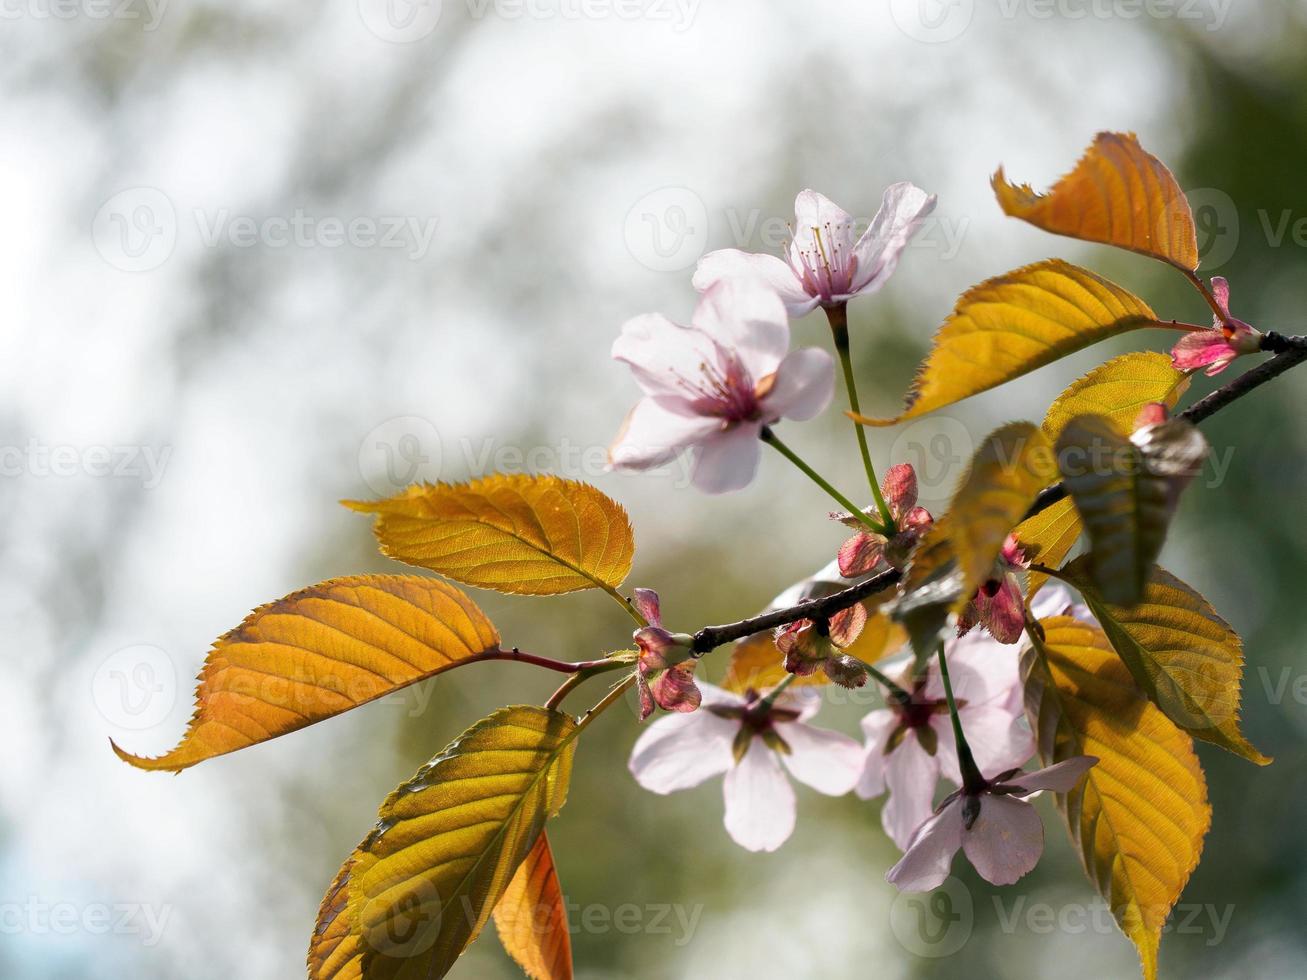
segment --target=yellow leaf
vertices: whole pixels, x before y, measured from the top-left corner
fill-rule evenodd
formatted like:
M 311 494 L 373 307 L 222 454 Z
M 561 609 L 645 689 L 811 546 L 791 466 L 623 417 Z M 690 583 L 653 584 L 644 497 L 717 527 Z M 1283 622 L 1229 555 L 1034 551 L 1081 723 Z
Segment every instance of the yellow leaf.
M 1060 572 L 1060 576 L 1080 591 L 1140 688 L 1175 724 L 1199 739 L 1215 744 L 1262 766 L 1271 761 L 1248 742 L 1239 729 L 1242 677 L 1244 662 L 1241 639 L 1200 594 L 1158 566 L 1153 567 L 1141 602 L 1132 609 L 1109 603 L 1093 585 L 1084 556 Z
M 349 873 L 357 855 L 356 851 L 344 864 L 322 899 L 308 955 L 308 980 L 362 980 L 362 952 L 358 935 L 352 931 L 347 913 Z
M 1088 563 L 1096 584 L 1108 601 L 1128 605 L 1140 600 L 1151 568 L 1163 547 L 1178 495 L 1199 470 L 1209 447 L 1194 425 L 1177 418 L 1139 434 L 1134 440 L 1105 416 L 1083 415 L 1066 422 L 1056 445 L 1064 483 L 1091 541 Z
M 573 980 L 572 954 L 566 906 L 556 867 L 546 833 L 542 831 L 530 853 L 518 868 L 494 911 L 495 922 L 502 944 L 531 980 Z
M 592 486 L 572 480 L 524 475 L 497 475 L 462 484 L 415 485 L 393 498 L 376 502 L 344 502 L 351 510 L 378 515 L 375 529 L 383 554 L 409 564 L 419 566 L 466 584 L 514 594 L 551 595 L 598 587 L 613 592 L 629 572 L 634 551 L 633 533 L 625 509 Z
M 1158 159 L 1143 150 L 1134 134 L 1101 133 L 1072 172 L 1063 178 L 1045 195 L 1036 194 L 1030 186 L 1008 183 L 1001 167 L 992 182 L 1000 205 L 1007 215 L 1019 218 L 1049 232 L 1091 242 L 1110 244 L 1166 261 L 1189 273 L 1197 270 L 1200 260 L 1192 211 L 1174 176 Z
M 143 758 L 113 746 L 120 758 L 141 769 L 179 771 L 201 762 L 299 729 L 465 663 L 498 657 L 500 637 L 492 624 L 463 592 L 447 584 L 419 576 L 375 576 L 330 579 L 255 610 L 241 625 L 215 642 L 199 675 L 195 712 L 180 745 L 159 758 Z
M 1140 298 L 1103 278 L 1061 260 L 1053 259 L 1017 270 L 977 285 L 961 297 L 954 312 L 937 334 L 908 394 L 904 412 L 895 418 L 876 419 L 854 414 L 855 420 L 865 425 L 888 426 L 916 417 L 993 388 L 1107 338 L 1131 330 L 1158 325 L 1155 314 Z
M 1023 656 L 1027 704 L 1043 763 L 1048 766 L 1073 756 L 1088 755 L 1100 759 L 1074 791 L 1057 797 L 1058 804 L 1089 877 L 1107 903 L 1122 930 L 1137 946 L 1146 980 L 1156 980 L 1160 939 L 1168 916 L 1199 861 L 1211 818 L 1204 776 L 1190 739 L 1142 696 L 1101 631 L 1067 616 L 1040 621 L 1046 636 Z
M 1039 564 L 1054 568 L 1059 567 L 1076 543 L 1082 532 L 1082 526 L 1073 501 L 1069 497 L 1061 500 L 1020 524 L 1015 532 L 1027 558 Z M 1047 576 L 1032 570 L 1028 575 L 1027 600 L 1031 602 L 1047 581 Z
M 1056 442 L 1067 422 L 1079 414 L 1105 415 L 1123 428 L 1132 426 L 1144 405 L 1159 402 L 1173 409 L 1189 386 L 1189 376 L 1173 367 L 1170 357 L 1156 352 L 1132 352 L 1117 357 L 1093 370 L 1069 386 L 1050 406 L 1042 426 L 1049 439 Z M 1051 567 L 1059 567 L 1081 536 L 1082 526 L 1073 502 L 1068 497 L 1022 523 L 1016 532 L 1029 558 Z M 1045 576 L 1033 571 L 1029 576 L 1028 599 L 1032 600 L 1046 582 Z
M 568 715 L 532 706 L 504 707 L 476 724 L 389 796 L 380 809 L 378 826 L 362 845 L 350 871 L 348 913 L 363 947 L 364 975 L 370 980 L 430 980 L 444 976 L 485 925 L 521 863 L 531 851 L 548 818 L 556 814 L 565 801 L 578 727 Z
M 1125 430 L 1131 430 L 1141 410 L 1148 404 L 1161 403 L 1173 409 L 1190 385 L 1189 375 L 1175 369 L 1169 356 L 1155 351 L 1127 353 L 1108 361 L 1073 383 L 1052 403 L 1044 419 L 1043 428 L 1050 440 L 1056 442 L 1066 424 L 1074 417 L 1087 414 L 1105 416 Z
M 994 567 L 1007 537 L 1021 521 L 1040 492 L 1058 477 L 1051 444 L 1041 429 L 1026 421 L 1003 426 L 989 435 L 976 453 L 949 509 L 953 546 L 962 578 L 962 602 L 966 602 L 977 588 L 993 577 Z

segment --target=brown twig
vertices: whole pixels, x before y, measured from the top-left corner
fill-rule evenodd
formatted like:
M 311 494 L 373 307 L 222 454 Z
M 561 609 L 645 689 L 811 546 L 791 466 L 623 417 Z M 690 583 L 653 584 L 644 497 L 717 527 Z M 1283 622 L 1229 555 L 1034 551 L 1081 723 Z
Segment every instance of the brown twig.
M 729 624 L 705 627 L 694 633 L 694 650 L 701 655 L 721 645 L 800 620 L 831 616 L 891 587 L 900 581 L 902 574 L 898 569 L 891 569 L 872 578 L 829 596 L 808 600 L 793 606 Z M 1200 400 L 1178 415 L 1196 424 L 1205 420 L 1252 391 L 1307 360 L 1307 337 L 1287 337 L 1268 332 L 1263 339 L 1262 348 L 1277 355 Z M 1036 515 L 1066 497 L 1067 493 L 1062 483 L 1043 490 L 1027 513 L 1026 519 Z

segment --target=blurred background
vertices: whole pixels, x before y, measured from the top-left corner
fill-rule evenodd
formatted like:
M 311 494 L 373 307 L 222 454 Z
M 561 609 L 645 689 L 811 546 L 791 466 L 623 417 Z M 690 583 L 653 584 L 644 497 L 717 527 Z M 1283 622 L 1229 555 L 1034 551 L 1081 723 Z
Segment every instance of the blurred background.
M 0 31 L 0 636 L 6 652 L 0 695 L 0 975 L 28 979 L 299 977 L 319 898 L 387 792 L 465 727 L 501 703 L 542 699 L 553 684 L 512 663 L 459 672 L 316 727 L 170 777 L 133 771 L 111 755 L 109 737 L 142 754 L 173 746 L 190 714 L 193 680 L 210 643 L 255 606 L 325 577 L 384 569 L 366 521 L 336 501 L 384 494 L 409 481 L 527 470 L 590 480 L 626 504 L 638 531 L 634 585 L 659 588 L 670 625 L 685 629 L 746 616 L 831 557 L 843 536 L 814 487 L 771 457 L 747 493 L 710 499 L 688 488 L 680 466 L 645 478 L 605 475 L 602 454 L 638 391 L 607 352 L 624 319 L 649 310 L 689 316 L 693 262 L 710 247 L 780 250 L 798 189 L 817 187 L 865 221 L 888 183 L 908 178 L 940 196 L 940 207 L 883 293 L 853 305 L 853 331 L 865 409 L 894 410 L 930 337 L 966 286 L 1027 262 L 1063 254 L 1137 290 L 1166 316 L 1201 320 L 1204 307 L 1175 273 L 1146 259 L 1060 240 L 1001 217 L 987 183 L 997 164 L 1041 189 L 1068 170 L 1099 129 L 1130 130 L 1174 169 L 1196 208 L 1207 271 L 1231 277 L 1235 314 L 1261 327 L 1302 333 L 1307 305 L 1307 4 L 1210 0 L 908 0 L 858 5 L 822 0 L 373 0 L 289 5 L 243 0 L 5 0 Z M 880 830 L 877 805 L 800 792 L 798 833 L 773 856 L 745 854 L 724 835 L 719 781 L 666 799 L 639 791 L 624 766 L 638 729 L 629 712 L 612 712 L 583 741 L 568 806 L 551 832 L 571 910 L 581 977 L 1131 977 L 1136 955 L 1099 906 L 1050 810 L 1045 861 L 1014 889 L 992 890 L 959 861 L 947 917 L 931 922 L 882 880 L 896 853 Z M 1163 561 L 1207 596 L 1246 638 L 1245 728 L 1276 765 L 1263 771 L 1204 744 L 1215 823 L 1161 952 L 1164 976 L 1277 977 L 1306 956 L 1307 860 L 1297 838 L 1307 818 L 1307 654 L 1303 649 L 1307 374 L 1279 380 L 1205 426 L 1216 459 L 1187 498 Z M 1134 343 L 1164 349 L 1169 337 L 1152 333 L 1092 350 L 941 416 L 873 435 L 877 460 L 916 462 L 928 506 L 946 501 L 974 442 L 1003 420 L 1034 417 L 1079 373 Z M 603 595 L 519 600 L 477 593 L 508 641 L 576 659 L 623 646 L 631 625 Z M 840 487 L 858 488 L 861 464 L 836 411 L 784 435 Z M 518 975 L 488 929 L 452 975 L 492 979 Z M 823 723 L 854 734 L 869 699 L 851 695 L 824 708 Z M 796 343 L 826 343 L 820 314 L 795 325 Z M 725 651 L 703 667 L 720 678 Z

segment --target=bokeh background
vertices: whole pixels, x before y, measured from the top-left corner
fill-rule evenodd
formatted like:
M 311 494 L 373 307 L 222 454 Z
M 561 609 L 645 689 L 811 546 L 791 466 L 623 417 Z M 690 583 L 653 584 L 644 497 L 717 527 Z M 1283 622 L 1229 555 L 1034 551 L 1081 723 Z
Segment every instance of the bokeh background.
M 172 746 L 189 716 L 192 681 L 210 642 L 259 604 L 329 576 L 384 569 L 365 520 L 335 502 L 389 492 L 398 481 L 532 469 L 590 480 L 628 505 L 638 531 L 636 585 L 658 587 L 672 625 L 687 629 L 748 614 L 829 559 L 841 538 L 816 490 L 774 458 L 750 490 L 725 499 L 698 496 L 679 469 L 641 478 L 604 474 L 601 454 L 637 391 L 607 351 L 624 318 L 652 309 L 688 316 L 692 263 L 708 247 L 779 248 L 795 191 L 814 186 L 866 219 L 889 182 L 908 178 L 941 196 L 939 210 L 883 293 L 854 307 L 853 326 L 865 407 L 891 411 L 955 296 L 977 280 L 1056 253 L 1136 288 L 1167 316 L 1201 319 L 1204 308 L 1175 273 L 1141 258 L 1052 238 L 1001 217 L 987 186 L 997 164 L 1041 188 L 1068 169 L 1098 129 L 1131 130 L 1174 168 L 1197 208 L 1208 271 L 1233 279 L 1236 314 L 1260 326 L 1301 333 L 1307 301 L 1307 11 L 1301 2 L 1069 0 L 899 0 L 886 4 L 741 0 L 346 0 L 340 3 L 11 0 L 0 25 L 0 640 L 5 650 L 0 709 L 0 975 L 26 979 L 299 977 L 319 897 L 386 793 L 463 728 L 501 703 L 542 698 L 553 684 L 514 664 L 463 671 L 314 728 L 172 777 L 135 772 L 112 757 L 109 736 L 142 753 Z M 582 977 L 1132 977 L 1132 947 L 1107 924 L 1060 828 L 1050 818 L 1046 859 L 1030 878 L 1000 893 L 961 865 L 942 933 L 882 880 L 896 854 L 879 829 L 877 805 L 801 792 L 799 832 L 774 856 L 745 854 L 723 832 L 719 783 L 664 799 L 640 792 L 624 767 L 638 729 L 629 712 L 612 712 L 581 746 L 569 805 L 551 831 L 573 914 Z M 1289 376 L 1206 425 L 1219 462 L 1188 496 L 1164 561 L 1210 598 L 1247 639 L 1246 731 L 1277 763 L 1266 771 L 1202 745 L 1216 815 L 1204 856 L 1162 950 L 1165 975 L 1243 978 L 1292 974 L 1306 954 L 1307 861 L 1299 838 L 1307 817 L 1307 657 L 1303 649 L 1307 376 Z M 1062 386 L 1125 345 L 1100 347 L 936 418 L 874 436 L 877 459 L 918 463 L 929 505 L 945 502 L 973 442 L 1002 420 L 1038 417 Z M 602 595 L 529 600 L 478 594 L 508 640 L 563 657 L 588 657 L 624 644 L 630 625 Z M 785 436 L 839 485 L 855 489 L 861 473 L 849 432 L 835 411 Z M 452 974 L 466 979 L 516 976 L 489 930 Z M 825 723 L 852 733 L 869 704 L 853 697 L 825 708 Z M 795 325 L 797 343 L 826 342 L 819 315 Z M 1162 350 L 1165 335 L 1130 338 Z

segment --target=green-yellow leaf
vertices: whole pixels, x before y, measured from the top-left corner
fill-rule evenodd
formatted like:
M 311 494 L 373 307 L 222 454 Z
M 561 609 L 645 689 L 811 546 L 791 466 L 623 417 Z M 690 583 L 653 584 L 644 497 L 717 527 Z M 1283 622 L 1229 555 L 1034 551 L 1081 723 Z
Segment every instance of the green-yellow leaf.
M 465 584 L 514 594 L 551 595 L 598 587 L 612 592 L 628 575 L 634 551 L 633 533 L 625 509 L 589 484 L 549 476 L 497 475 L 462 484 L 415 485 L 393 498 L 375 502 L 345 502 L 352 510 L 379 515 L 374 529 L 384 555 L 425 568 Z
M 1209 448 L 1197 429 L 1181 418 L 1142 431 L 1133 439 L 1108 417 L 1083 414 L 1064 424 L 1057 443 L 1057 460 L 1067 489 L 1090 539 L 1089 566 L 1100 591 L 1111 602 L 1130 605 L 1142 596 L 1149 571 L 1162 549 L 1178 496 L 1199 470 Z
M 1131 430 L 1140 412 L 1146 405 L 1159 402 L 1173 409 L 1190 384 L 1189 375 L 1176 369 L 1168 355 L 1152 351 L 1125 353 L 1092 370 L 1072 384 L 1052 403 L 1044 419 L 1043 428 L 1051 441 L 1056 442 L 1066 424 L 1076 416 L 1089 414 L 1108 417 L 1122 429 Z
M 241 625 L 215 642 L 201 671 L 196 693 L 196 710 L 180 745 L 161 757 L 144 759 L 113 745 L 120 758 L 141 769 L 179 771 L 211 757 L 228 753 L 294 731 L 455 667 L 482 659 L 495 659 L 501 640 L 493 625 L 461 590 L 442 582 L 416 576 L 375 575 L 333 579 L 292 594 L 254 611 Z
M 1145 302 L 1125 289 L 1082 268 L 1054 258 L 984 282 L 965 293 L 940 331 L 908 394 L 904 412 L 894 418 L 878 419 L 855 415 L 855 420 L 867 425 L 885 426 L 911 419 L 998 386 L 1102 340 L 1135 329 L 1158 325 L 1156 316 Z
M 308 955 L 308 980 L 362 980 L 362 951 L 358 935 L 353 931 L 347 914 L 349 874 L 358 852 L 355 852 L 344 864 L 325 894 L 321 903 Z
M 380 808 L 378 826 L 361 846 L 350 872 L 347 913 L 363 948 L 364 974 L 369 980 L 430 980 L 443 977 L 486 924 L 517 870 L 530 853 L 548 818 L 556 814 L 565 801 L 578 727 L 568 715 L 538 707 L 520 706 L 501 709 L 477 723 L 390 795 Z
M 573 980 L 572 954 L 566 905 L 546 832 L 542 831 L 530 853 L 518 868 L 494 911 L 496 927 L 504 947 L 531 980 Z
M 1053 568 L 1059 567 L 1081 536 L 1082 526 L 1073 501 L 1069 497 L 1059 501 L 1020 524 L 1015 532 L 1026 557 L 1033 562 Z M 1034 570 L 1028 574 L 1027 600 L 1031 602 L 1047 581 L 1047 576 Z
M 1042 426 L 1051 441 L 1056 442 L 1067 422 L 1078 415 L 1091 414 L 1106 416 L 1123 428 L 1131 427 L 1144 406 L 1159 402 L 1173 409 L 1189 385 L 1189 376 L 1173 367 L 1170 357 L 1152 351 L 1129 353 L 1119 356 L 1091 371 L 1068 387 L 1050 406 Z M 1028 558 L 1051 567 L 1059 567 L 1079 539 L 1083 529 L 1073 502 L 1068 497 L 1024 522 L 1016 531 Z M 1031 601 L 1046 582 L 1046 577 L 1036 571 L 1029 574 L 1028 597 Z
M 1030 423 L 1020 422 L 1004 426 L 987 437 L 974 456 L 969 469 L 953 499 L 949 512 L 953 545 L 962 578 L 963 602 L 994 575 L 994 567 L 1006 538 L 1021 521 L 1040 492 L 1058 477 L 1051 444 L 1041 429 Z
M 1080 591 L 1140 688 L 1175 724 L 1199 739 L 1215 744 L 1262 766 L 1272 761 L 1249 743 L 1239 729 L 1242 678 L 1244 661 L 1241 639 L 1200 594 L 1164 570 L 1154 565 L 1140 604 L 1130 608 L 1107 602 L 1094 585 L 1084 556 L 1067 567 L 1059 576 Z
M 1168 916 L 1200 858 L 1211 815 L 1204 776 L 1190 739 L 1142 696 L 1101 630 L 1067 616 L 1040 621 L 1045 635 L 1023 656 L 1027 706 L 1043 763 L 1048 766 L 1073 756 L 1088 755 L 1100 759 L 1074 791 L 1056 799 L 1089 878 L 1107 903 L 1122 930 L 1138 948 L 1145 980 L 1156 980 L 1160 939 Z
M 1134 134 L 1101 133 L 1074 170 L 1058 182 L 1047 194 L 1036 194 L 1030 186 L 1008 183 L 1001 167 L 993 178 L 993 187 L 1004 212 L 1053 233 L 1087 241 L 1112 245 L 1166 261 L 1189 273 L 1199 268 L 1199 255 L 1196 230 L 1190 206 L 1172 173 L 1155 157 L 1143 150 Z

